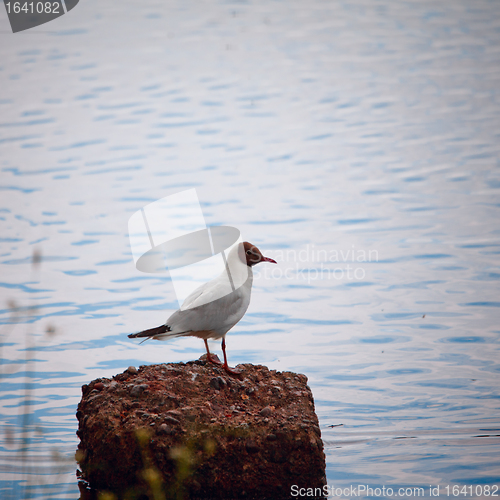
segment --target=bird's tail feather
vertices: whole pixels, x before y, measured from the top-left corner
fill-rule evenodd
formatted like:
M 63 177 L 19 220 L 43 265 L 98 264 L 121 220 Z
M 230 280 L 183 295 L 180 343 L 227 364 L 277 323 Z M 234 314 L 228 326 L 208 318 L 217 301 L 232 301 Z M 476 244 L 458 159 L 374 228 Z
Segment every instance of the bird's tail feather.
M 127 336 L 130 338 L 139 338 L 146 337 L 148 338 L 167 333 L 171 331 L 171 328 L 167 325 L 161 325 L 161 326 L 142 331 L 138 333 L 130 334 Z

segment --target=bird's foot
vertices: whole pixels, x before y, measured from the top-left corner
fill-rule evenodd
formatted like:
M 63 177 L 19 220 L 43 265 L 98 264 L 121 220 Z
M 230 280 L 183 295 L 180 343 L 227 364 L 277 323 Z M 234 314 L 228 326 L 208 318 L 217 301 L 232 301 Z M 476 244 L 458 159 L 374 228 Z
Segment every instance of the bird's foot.
M 212 353 L 208 356 L 207 354 L 207 359 L 211 362 L 218 365 L 221 365 L 222 363 L 216 354 L 212 354 Z
M 224 370 L 230 375 L 236 377 L 242 376 L 240 375 L 242 374 L 241 370 L 240 370 L 236 368 L 232 368 L 227 365 L 227 363 L 223 365 Z

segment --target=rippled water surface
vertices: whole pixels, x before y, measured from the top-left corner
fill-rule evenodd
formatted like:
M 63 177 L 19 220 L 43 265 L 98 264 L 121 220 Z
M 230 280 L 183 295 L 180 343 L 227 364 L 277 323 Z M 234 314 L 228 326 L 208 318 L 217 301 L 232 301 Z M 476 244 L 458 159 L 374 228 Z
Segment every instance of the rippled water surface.
M 496 1 L 368 1 L 210 2 L 110 1 L 82 0 L 71 13 L 45 25 L 13 35 L 0 7 L 0 282 L 1 388 L 0 485 L 2 498 L 78 498 L 73 455 L 77 445 L 75 411 L 81 395 L 80 386 L 97 377 L 110 377 L 131 365 L 198 359 L 204 349 L 198 338 L 139 345 L 125 335 L 163 323 L 177 303 L 170 279 L 135 270 L 128 241 L 127 222 L 132 213 L 156 199 L 196 187 L 208 225 L 232 225 L 279 264 L 257 267 L 252 302 L 246 317 L 227 336 L 230 363 L 252 362 L 307 374 L 315 399 L 325 446 L 328 484 L 337 489 L 360 485 L 391 488 L 436 487 L 474 485 L 472 497 L 485 496 L 482 487 L 500 485 L 500 293 L 500 4 Z

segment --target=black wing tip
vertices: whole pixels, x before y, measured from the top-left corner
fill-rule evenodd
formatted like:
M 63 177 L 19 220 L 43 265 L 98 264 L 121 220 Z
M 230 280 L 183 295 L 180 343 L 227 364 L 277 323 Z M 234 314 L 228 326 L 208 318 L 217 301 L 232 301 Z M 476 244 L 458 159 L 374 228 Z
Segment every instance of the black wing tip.
M 129 334 L 127 338 L 135 338 L 152 337 L 171 331 L 171 328 L 167 325 L 161 325 L 161 326 L 142 331 L 138 333 Z

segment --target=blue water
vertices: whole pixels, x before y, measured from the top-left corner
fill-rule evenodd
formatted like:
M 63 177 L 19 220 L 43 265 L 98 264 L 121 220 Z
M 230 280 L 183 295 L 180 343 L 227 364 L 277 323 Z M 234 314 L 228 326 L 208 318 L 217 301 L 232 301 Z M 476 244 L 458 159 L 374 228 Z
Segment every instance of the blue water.
M 500 485 L 500 165 L 500 5 L 497 1 L 385 0 L 257 2 L 81 1 L 73 11 L 50 23 L 14 36 L 0 7 L 0 334 L 1 338 L 0 489 L 2 498 L 78 498 L 73 455 L 77 446 L 75 409 L 81 397 L 80 386 L 97 377 L 111 376 L 133 365 L 197 359 L 204 349 L 197 338 L 137 346 L 126 334 L 161 324 L 178 304 L 169 277 L 142 274 L 134 268 L 126 227 L 130 216 L 148 203 L 186 189 L 196 188 L 208 225 L 232 225 L 279 265 L 258 267 L 249 312 L 227 338 L 230 363 L 252 362 L 308 375 L 326 447 L 328 486 L 341 489 L 340 498 L 351 498 L 344 488 L 363 486 L 374 488 L 437 488 L 471 486 L 459 498 L 486 498 L 486 486 Z M 391 496 L 367 492 L 366 498 L 387 498 Z

